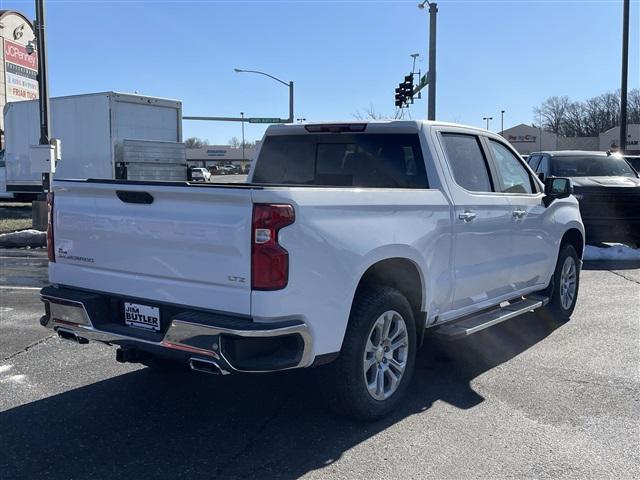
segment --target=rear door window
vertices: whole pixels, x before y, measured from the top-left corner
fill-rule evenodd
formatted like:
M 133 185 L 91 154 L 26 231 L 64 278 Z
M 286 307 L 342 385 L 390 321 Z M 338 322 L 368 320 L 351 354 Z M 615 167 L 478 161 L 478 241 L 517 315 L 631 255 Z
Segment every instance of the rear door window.
M 428 184 L 418 134 L 362 134 L 312 134 L 273 136 L 267 137 L 258 158 L 253 178 L 254 183 L 269 184 L 306 185 L 382 188 L 428 188 Z
M 532 182 L 531 178 L 527 170 L 518 158 L 504 145 L 494 140 L 489 139 L 489 144 L 495 160 L 495 166 L 499 175 L 499 186 L 498 191 L 505 193 L 514 193 L 529 194 L 533 193 Z
M 442 136 L 444 147 L 448 162 L 451 168 L 453 176 L 457 184 L 469 191 L 476 192 L 489 192 L 493 191 L 486 159 L 478 137 L 474 135 L 451 133 L 443 133 Z

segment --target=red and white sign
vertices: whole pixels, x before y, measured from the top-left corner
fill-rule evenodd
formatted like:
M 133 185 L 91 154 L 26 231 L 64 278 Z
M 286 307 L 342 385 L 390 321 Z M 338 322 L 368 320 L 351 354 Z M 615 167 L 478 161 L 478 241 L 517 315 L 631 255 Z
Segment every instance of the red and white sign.
M 26 48 L 23 46 L 5 39 L 4 42 L 4 54 L 5 62 L 13 63 L 37 71 L 38 69 L 37 55 L 35 53 L 31 55 L 28 54 Z
M 3 47 L 5 59 L 4 66 L 5 74 L 6 102 L 11 102 L 38 99 L 37 67 L 38 65 L 37 58 L 37 54 L 29 55 L 25 47 L 5 39 Z

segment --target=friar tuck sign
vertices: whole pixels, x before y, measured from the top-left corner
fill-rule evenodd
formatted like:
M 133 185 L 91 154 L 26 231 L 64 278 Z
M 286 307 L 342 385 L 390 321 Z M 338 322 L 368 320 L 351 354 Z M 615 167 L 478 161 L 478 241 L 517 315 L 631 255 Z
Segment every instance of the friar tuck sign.
M 5 65 L 6 98 L 7 102 L 38 99 L 38 94 L 37 70 L 38 71 L 37 55 L 33 54 L 29 55 L 25 47 L 4 38 L 4 47 L 3 45 Z

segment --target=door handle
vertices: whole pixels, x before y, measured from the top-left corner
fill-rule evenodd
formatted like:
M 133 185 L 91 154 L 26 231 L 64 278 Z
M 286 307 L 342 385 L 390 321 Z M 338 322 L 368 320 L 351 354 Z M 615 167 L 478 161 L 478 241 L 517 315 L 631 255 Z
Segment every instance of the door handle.
M 463 211 L 465 212 L 459 214 L 458 217 L 459 219 L 464 221 L 465 222 L 469 222 L 475 219 L 477 215 L 475 213 L 468 210 Z
M 512 211 L 514 217 L 518 218 L 522 218 L 527 215 L 527 211 L 522 209 L 516 209 Z

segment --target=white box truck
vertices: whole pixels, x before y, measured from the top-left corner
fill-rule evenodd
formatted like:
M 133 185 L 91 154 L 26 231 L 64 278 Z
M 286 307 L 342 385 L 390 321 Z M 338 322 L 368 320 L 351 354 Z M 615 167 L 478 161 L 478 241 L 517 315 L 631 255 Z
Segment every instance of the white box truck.
M 57 165 L 54 178 L 181 181 L 187 179 L 187 163 L 181 128 L 182 116 L 181 101 L 112 92 L 104 92 L 52 98 L 50 102 L 51 137 L 61 140 L 62 159 Z M 37 101 L 25 101 L 7 104 L 4 109 L 5 127 L 5 139 L 6 185 L 7 191 L 23 195 L 42 192 L 42 176 L 38 169 L 33 167 L 30 160 L 30 147 L 39 143 L 39 109 Z

